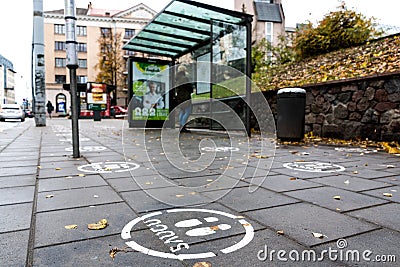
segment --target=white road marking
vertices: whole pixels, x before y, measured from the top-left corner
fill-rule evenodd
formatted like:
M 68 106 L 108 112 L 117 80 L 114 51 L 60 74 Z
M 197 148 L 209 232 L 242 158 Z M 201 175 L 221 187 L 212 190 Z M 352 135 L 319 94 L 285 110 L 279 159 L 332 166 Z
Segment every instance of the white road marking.
M 186 249 L 182 251 L 187 251 L 189 248 L 189 242 L 185 243 L 181 240 L 175 240 L 179 237 L 172 231 L 163 230 L 161 233 L 168 233 L 169 242 L 165 241 L 163 236 L 160 239 L 157 227 L 169 228 L 167 224 L 163 224 L 160 219 L 151 218 L 162 215 L 164 212 L 158 211 L 137 218 L 129 222 L 123 229 L 120 236 L 126 241 L 126 244 L 134 250 L 155 257 L 181 260 L 190 259 L 199 259 L 215 257 L 215 253 L 211 251 L 198 253 L 185 253 L 181 251 L 180 245 Z M 132 239 L 130 232 L 137 223 L 142 222 L 149 226 L 152 232 L 157 232 L 154 236 L 171 245 L 172 242 L 180 242 L 178 245 L 174 244 L 175 247 L 170 247 L 171 252 L 180 252 L 176 254 L 172 253 L 153 250 L 145 247 L 132 240 L 127 240 L 128 239 Z M 183 212 L 195 212 L 216 214 L 222 216 L 224 216 L 240 223 L 245 228 L 245 236 L 237 243 L 229 247 L 219 250 L 225 254 L 230 253 L 242 248 L 251 242 L 254 237 L 254 229 L 250 223 L 243 219 L 239 219 L 243 217 L 220 211 L 205 209 L 189 208 L 187 209 L 173 209 L 165 211 L 165 215 Z M 229 230 L 232 226 L 228 224 L 220 224 L 213 227 L 204 227 L 192 229 L 186 232 L 186 235 L 190 237 L 195 237 L 213 234 L 219 230 Z M 173 224 L 177 227 L 194 227 L 203 224 L 200 219 L 188 219 Z M 220 220 L 215 217 L 207 217 L 203 219 L 206 222 L 214 222 Z
M 289 169 L 297 170 L 300 171 L 311 172 L 330 173 L 343 171 L 346 169 L 342 166 L 338 165 L 329 163 L 319 162 L 292 162 L 288 163 L 284 163 L 283 166 Z

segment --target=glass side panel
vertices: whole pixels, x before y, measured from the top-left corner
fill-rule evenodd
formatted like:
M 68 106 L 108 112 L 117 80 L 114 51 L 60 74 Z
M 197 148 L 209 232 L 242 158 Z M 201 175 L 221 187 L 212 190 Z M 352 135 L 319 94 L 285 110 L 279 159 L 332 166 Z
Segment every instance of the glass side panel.
M 234 24 L 218 21 L 213 21 L 213 44 L 211 61 L 215 64 L 213 69 L 211 78 L 214 85 L 212 89 L 213 97 L 217 98 L 235 96 L 240 95 L 244 95 L 246 91 L 245 75 L 246 65 L 246 27 L 241 25 Z M 218 25 L 219 28 L 224 28 L 223 32 L 219 30 L 214 30 L 214 25 Z M 229 91 L 225 89 L 229 87 Z
M 210 93 L 211 87 L 210 79 L 211 73 L 210 75 L 211 69 L 210 60 L 210 56 L 211 52 L 201 56 L 197 58 L 197 88 L 196 93 L 199 94 Z
M 167 11 L 178 13 L 196 18 L 199 18 L 209 20 L 219 20 L 234 23 L 239 23 L 243 20 L 240 18 L 225 14 L 215 11 L 199 7 L 194 6 L 188 3 L 184 3 L 177 1 L 171 4 L 166 10 Z

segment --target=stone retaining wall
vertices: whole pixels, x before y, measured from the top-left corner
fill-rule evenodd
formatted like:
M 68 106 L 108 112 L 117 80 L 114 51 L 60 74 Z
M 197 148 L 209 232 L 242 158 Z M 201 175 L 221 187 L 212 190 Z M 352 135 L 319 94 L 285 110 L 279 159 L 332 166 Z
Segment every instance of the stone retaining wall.
M 312 132 L 316 136 L 338 138 L 348 140 L 361 138 L 363 140 L 367 139 L 378 141 L 400 141 L 400 72 L 397 73 L 377 75 L 358 79 L 350 79 L 343 81 L 337 81 L 305 86 L 301 87 L 306 90 L 305 133 Z M 266 91 L 261 94 L 267 99 L 270 107 L 266 107 L 264 101 L 260 101 L 261 93 L 256 93 L 252 94 L 252 106 L 261 112 L 257 113 L 262 115 L 258 120 L 264 121 L 264 125 L 273 125 L 276 123 L 277 105 L 277 91 Z M 244 102 L 241 98 L 225 99 L 223 101 L 239 114 L 244 121 Z M 251 122 L 251 128 L 259 129 L 256 119 L 252 115 Z M 201 127 L 209 127 L 209 124 L 201 120 Z M 270 114 L 269 108 L 274 116 L 275 122 Z M 194 125 L 196 128 L 200 125 Z
M 359 79 L 352 79 L 344 81 L 338 81 L 301 87 L 306 90 L 305 132 L 312 132 L 316 135 L 323 137 L 341 138 L 346 140 L 359 138 L 364 139 L 377 140 L 400 141 L 400 73 L 395 73 Z M 270 104 L 272 112 L 276 115 L 276 91 L 268 91 L 263 93 Z

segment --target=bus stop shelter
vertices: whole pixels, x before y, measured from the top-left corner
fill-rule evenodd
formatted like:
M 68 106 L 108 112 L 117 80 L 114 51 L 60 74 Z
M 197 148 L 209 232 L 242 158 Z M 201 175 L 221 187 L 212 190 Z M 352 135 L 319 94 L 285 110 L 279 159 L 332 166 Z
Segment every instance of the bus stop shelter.
M 221 8 L 189 0 L 173 0 L 160 12 L 135 36 L 124 45 L 122 49 L 142 53 L 144 58 L 158 57 L 164 60 L 170 60 L 172 67 L 184 56 L 188 55 L 197 63 L 194 71 L 197 81 L 202 80 L 196 86 L 196 95 L 206 95 L 210 98 L 239 97 L 250 103 L 251 87 L 250 79 L 242 79 L 241 90 L 232 95 L 220 92 L 221 87 L 216 87 L 209 84 L 220 83 L 223 79 L 228 80 L 233 78 L 223 66 L 236 70 L 247 77 L 251 77 L 251 31 L 252 15 L 244 13 Z M 249 105 L 245 105 L 244 112 L 244 123 L 248 134 L 250 135 L 250 110 Z M 130 73 L 129 81 L 134 79 Z M 204 78 L 210 83 L 204 82 Z

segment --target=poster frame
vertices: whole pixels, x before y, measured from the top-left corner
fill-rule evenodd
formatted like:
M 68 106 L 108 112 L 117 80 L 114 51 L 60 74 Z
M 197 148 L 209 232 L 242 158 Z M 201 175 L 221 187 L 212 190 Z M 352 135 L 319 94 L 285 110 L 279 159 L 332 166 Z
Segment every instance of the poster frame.
M 165 122 L 167 127 L 171 127 L 175 124 L 174 116 L 169 116 L 167 120 L 141 120 L 133 118 L 133 114 L 135 107 L 133 101 L 131 101 L 135 95 L 133 91 L 134 81 L 138 80 L 134 75 L 133 64 L 137 62 L 142 63 L 152 63 L 160 65 L 167 65 L 169 72 L 174 61 L 155 58 L 147 58 L 131 56 L 128 60 L 128 89 L 129 97 L 128 112 L 128 116 L 129 128 L 162 128 Z M 164 99 L 168 98 L 169 106 L 169 115 L 170 115 L 173 108 L 174 108 L 172 95 L 167 89 L 171 90 L 172 86 L 171 79 L 171 73 L 169 73 L 168 85 L 164 87 L 167 88 Z

